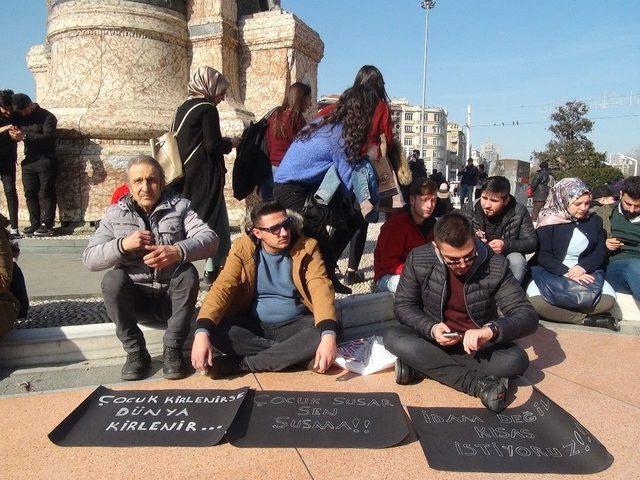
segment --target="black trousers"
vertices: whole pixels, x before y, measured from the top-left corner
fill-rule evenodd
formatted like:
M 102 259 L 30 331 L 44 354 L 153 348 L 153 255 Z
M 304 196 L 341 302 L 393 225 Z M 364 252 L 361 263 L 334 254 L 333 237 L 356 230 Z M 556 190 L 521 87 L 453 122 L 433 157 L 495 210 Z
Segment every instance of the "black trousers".
M 0 170 L 0 178 L 2 183 L 5 196 L 7 202 L 10 224 L 11 228 L 16 229 L 18 228 L 18 200 L 16 188 L 16 166 L 13 162 L 9 164 L 4 164 Z M 2 162 L 8 162 L 8 160 L 3 159 Z
M 29 302 L 25 280 L 23 273 L 19 266 L 13 261 L 13 271 L 12 280 L 9 289 L 18 300 L 20 304 L 20 310 L 17 318 L 22 319 L 27 318 L 29 306 Z
M 56 200 L 55 184 L 57 171 L 57 166 L 54 158 L 43 156 L 33 159 L 25 159 L 22 164 L 22 179 L 26 201 L 30 219 L 30 224 L 37 227 L 43 224 L 48 228 L 52 228 L 55 220 Z
M 364 251 L 369 223 L 359 214 L 356 218 L 356 224 L 357 226 L 350 240 L 349 247 L 348 268 L 357 272 Z
M 306 199 L 314 188 L 298 184 L 276 184 L 274 186 L 274 198 L 280 201 L 284 207 L 302 214 L 304 223 L 303 230 L 305 235 L 317 240 L 324 260 L 329 277 L 333 279 L 338 261 L 343 251 L 349 243 L 354 234 L 364 220 L 361 214 L 353 208 L 353 201 L 343 196 L 338 190 L 327 207 L 331 215 L 326 218 L 318 217 L 311 217 L 307 214 L 303 214 Z M 333 233 L 329 235 L 327 228 L 330 224 L 335 227 Z M 362 219 L 361 223 L 358 217 Z
M 321 339 L 321 332 L 315 327 L 313 315 L 302 315 L 286 322 L 275 324 L 265 323 L 249 316 L 240 316 L 226 317 L 216 328 L 211 338 L 212 345 L 218 350 L 226 354 L 242 358 L 251 372 L 279 371 L 294 365 L 311 360 L 315 354 Z
M 428 377 L 462 392 L 475 396 L 477 379 L 486 375 L 493 375 L 499 377 L 513 377 L 522 374 L 528 368 L 529 362 L 527 354 L 520 346 L 513 343 L 504 343 L 484 348 L 473 355 L 467 354 L 460 343 L 452 347 L 443 347 L 433 341 L 423 338 L 413 329 L 403 325 L 390 328 L 384 335 L 384 342 L 385 348 L 410 366 Z
M 160 291 L 133 282 L 127 273 L 121 269 L 115 269 L 106 273 L 102 281 L 102 289 L 106 311 L 109 317 L 116 325 L 116 335 L 123 344 L 124 350 L 129 353 L 145 348 L 144 336 L 138 325 L 138 319 L 149 321 L 166 321 L 167 327 L 163 340 L 165 346 L 181 348 L 189 332 L 194 319 L 195 308 L 199 287 L 199 276 L 195 267 L 189 263 L 180 265 L 166 287 Z

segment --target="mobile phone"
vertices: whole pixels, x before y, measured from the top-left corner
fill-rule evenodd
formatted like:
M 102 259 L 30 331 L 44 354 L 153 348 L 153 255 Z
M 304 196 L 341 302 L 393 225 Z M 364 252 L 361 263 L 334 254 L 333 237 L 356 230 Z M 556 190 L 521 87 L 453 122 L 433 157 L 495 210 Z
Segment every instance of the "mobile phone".
M 637 247 L 640 243 L 640 242 L 634 240 L 622 238 L 623 237 L 616 237 L 617 240 L 621 242 L 626 246 Z
M 442 333 L 442 336 L 446 338 L 456 338 L 460 337 L 460 334 L 457 332 L 446 332 Z

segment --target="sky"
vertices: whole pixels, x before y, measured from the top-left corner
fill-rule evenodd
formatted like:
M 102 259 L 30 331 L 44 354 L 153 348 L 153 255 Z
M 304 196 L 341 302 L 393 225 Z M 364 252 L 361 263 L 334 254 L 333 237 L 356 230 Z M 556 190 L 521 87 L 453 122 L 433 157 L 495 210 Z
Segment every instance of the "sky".
M 595 123 L 590 137 L 599 151 L 628 153 L 640 145 L 640 0 L 438 0 L 429 17 L 427 105 L 446 107 L 449 121 L 465 124 L 467 105 L 472 105 L 472 143 L 475 148 L 487 139 L 501 147 L 502 157 L 528 160 L 532 151 L 543 149 L 552 136 L 547 130 L 550 115 L 556 106 L 572 100 L 586 101 L 590 108 L 589 116 Z M 358 69 L 365 64 L 374 64 L 383 72 L 389 96 L 405 98 L 417 106 L 421 103 L 422 90 L 425 14 L 418 0 L 282 0 L 282 7 L 292 12 L 319 33 L 325 44 L 324 57 L 319 65 L 319 94 L 339 93 L 351 84 Z M 33 94 L 35 87 L 32 76 L 26 66 L 25 56 L 31 46 L 43 43 L 46 33 L 46 0 L 3 0 L 3 14 L 0 18 L 3 41 L 0 50 L 0 87 Z

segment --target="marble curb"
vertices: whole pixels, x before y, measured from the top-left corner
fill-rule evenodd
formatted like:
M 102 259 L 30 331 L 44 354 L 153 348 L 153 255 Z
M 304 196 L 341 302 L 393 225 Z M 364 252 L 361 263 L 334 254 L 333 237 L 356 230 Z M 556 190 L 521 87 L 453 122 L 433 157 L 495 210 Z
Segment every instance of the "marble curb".
M 13 330 L 0 341 L 0 364 L 5 368 L 21 368 L 51 366 L 91 360 L 102 360 L 114 358 L 123 358 L 125 354 L 115 334 L 115 326 L 111 323 Z M 344 339 L 360 338 L 380 333 L 387 327 L 396 323 L 393 314 L 393 296 L 388 293 L 372 293 L 374 294 L 355 295 L 339 299 L 336 303 L 344 328 Z M 625 319 L 621 323 L 621 334 L 640 336 L 640 311 L 637 304 L 630 295 L 619 295 L 617 308 L 623 309 Z M 141 325 L 151 355 L 158 355 L 162 353 L 164 325 Z M 542 322 L 550 328 L 564 328 L 593 331 L 589 328 L 570 325 Z M 189 350 L 192 339 L 191 334 L 185 345 L 185 350 Z
M 120 343 L 115 334 L 115 325 L 111 323 L 86 325 L 12 330 L 0 342 L 0 364 L 4 368 L 21 368 L 51 366 L 91 360 L 103 360 L 113 358 L 124 358 L 125 354 Z M 378 333 L 387 326 L 393 324 L 393 295 L 386 293 L 351 296 L 337 300 L 338 311 L 344 326 L 345 339 L 360 338 Z M 140 325 L 146 340 L 148 350 L 152 356 L 162 354 L 164 325 Z M 192 337 L 191 334 L 185 345 L 185 351 L 190 348 Z

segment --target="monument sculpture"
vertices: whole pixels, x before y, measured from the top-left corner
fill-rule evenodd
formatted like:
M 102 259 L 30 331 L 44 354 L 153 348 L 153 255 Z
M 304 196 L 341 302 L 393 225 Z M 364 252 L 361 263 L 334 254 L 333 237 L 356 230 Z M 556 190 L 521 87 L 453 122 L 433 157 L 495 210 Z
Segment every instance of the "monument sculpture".
M 57 188 L 60 221 L 68 225 L 100 219 L 114 189 L 125 180 L 125 167 L 129 156 L 148 152 L 148 139 L 169 129 L 176 108 L 186 97 L 186 88 L 190 73 L 202 65 L 210 65 L 224 73 L 231 81 L 230 96 L 219 107 L 224 136 L 239 136 L 247 122 L 261 116 L 280 101 L 290 83 L 301 81 L 310 84 L 315 99 L 317 91 L 317 67 L 323 55 L 324 46 L 318 34 L 294 15 L 281 9 L 278 0 L 48 0 L 48 29 L 45 44 L 31 48 L 27 56 L 27 64 L 35 76 L 37 101 L 56 115 L 59 121 L 58 161 L 59 169 Z M 227 196 L 231 221 L 239 222 L 245 209 L 232 199 L 230 192 Z M 232 163 L 231 156 L 226 162 L 230 174 Z

